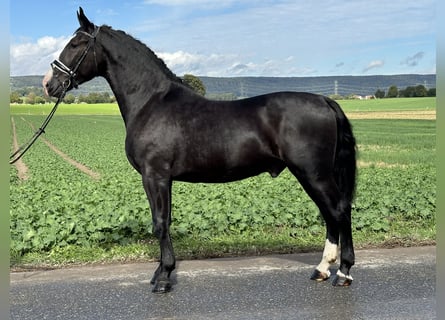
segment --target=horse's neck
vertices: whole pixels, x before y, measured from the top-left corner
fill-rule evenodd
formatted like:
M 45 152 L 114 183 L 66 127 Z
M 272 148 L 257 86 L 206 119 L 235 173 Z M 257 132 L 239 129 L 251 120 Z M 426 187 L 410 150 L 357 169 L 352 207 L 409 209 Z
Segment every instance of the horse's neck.
M 122 116 L 126 124 L 137 115 L 142 108 L 147 105 L 148 102 L 154 94 L 162 90 L 168 86 L 170 80 L 166 79 L 156 82 L 148 80 L 142 78 L 142 75 L 138 80 L 136 75 L 130 79 L 121 79 L 118 75 L 122 72 L 118 69 L 111 74 L 105 77 L 111 88 L 115 96 Z
M 113 45 L 113 50 L 105 50 L 107 62 L 107 72 L 103 75 L 109 84 L 117 100 L 123 119 L 126 124 L 133 119 L 152 97 L 155 94 L 166 89 L 170 84 L 172 80 L 161 70 L 155 61 L 150 60 L 150 55 L 145 59 L 141 59 L 141 50 L 135 50 L 123 45 Z M 134 62 L 139 61 L 139 63 Z

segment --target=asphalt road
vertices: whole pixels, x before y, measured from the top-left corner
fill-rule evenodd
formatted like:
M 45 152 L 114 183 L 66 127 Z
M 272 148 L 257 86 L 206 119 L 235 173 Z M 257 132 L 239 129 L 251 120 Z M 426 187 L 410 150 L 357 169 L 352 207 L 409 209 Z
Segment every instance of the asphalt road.
M 164 295 L 151 294 L 150 278 L 156 267 L 155 263 L 100 266 L 17 273 L 10 273 L 10 303 L 11 319 L 87 319 L 91 320 L 102 319 L 112 320 L 117 319 L 256 319 L 343 319 L 436 319 L 435 284 L 436 247 L 420 247 L 376 250 L 358 250 L 356 254 L 357 262 L 353 269 L 354 282 L 351 287 L 341 288 L 331 286 L 330 282 L 318 283 L 308 280 L 313 268 L 319 261 L 322 253 L 314 253 L 245 258 L 180 261 L 174 276 L 177 282 L 172 292 Z

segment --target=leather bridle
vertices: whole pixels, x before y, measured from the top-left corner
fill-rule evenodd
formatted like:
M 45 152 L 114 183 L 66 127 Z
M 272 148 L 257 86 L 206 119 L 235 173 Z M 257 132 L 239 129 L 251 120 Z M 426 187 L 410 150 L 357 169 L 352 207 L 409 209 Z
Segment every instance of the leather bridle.
M 90 39 L 86 48 L 75 64 L 74 68 L 71 69 L 58 59 L 54 60 L 50 65 L 53 70 L 57 70 L 68 76 L 68 79 L 63 82 L 61 86 L 65 89 L 68 89 L 72 83 L 74 88 L 78 88 L 78 84 L 76 80 L 77 72 L 78 69 L 86 57 L 91 48 L 93 48 L 96 70 L 97 68 L 97 63 L 96 52 L 94 44 L 95 44 L 97 35 L 100 31 L 100 27 L 96 27 L 92 35 L 84 31 L 79 31 L 76 33 L 81 33 L 88 36 Z

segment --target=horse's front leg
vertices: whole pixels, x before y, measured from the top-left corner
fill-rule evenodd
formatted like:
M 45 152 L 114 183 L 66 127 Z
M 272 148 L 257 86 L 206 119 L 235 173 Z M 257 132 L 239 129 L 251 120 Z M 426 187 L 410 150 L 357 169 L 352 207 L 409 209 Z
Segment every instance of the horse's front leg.
M 155 272 L 151 282 L 154 286 L 152 291 L 155 293 L 165 293 L 171 290 L 172 284 L 169 276 L 175 267 L 175 257 L 169 231 L 171 204 L 171 179 L 157 178 L 155 174 L 153 175 L 147 175 L 143 176 L 143 184 L 148 197 L 152 213 L 153 225 L 153 233 L 158 239 L 160 243 L 161 260 L 159 266 Z

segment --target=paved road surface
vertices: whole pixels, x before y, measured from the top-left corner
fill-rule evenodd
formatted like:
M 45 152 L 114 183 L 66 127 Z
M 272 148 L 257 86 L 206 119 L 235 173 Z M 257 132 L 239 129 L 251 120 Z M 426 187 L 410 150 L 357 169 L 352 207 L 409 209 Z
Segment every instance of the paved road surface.
M 318 283 L 308 280 L 312 269 L 319 261 L 321 253 L 300 254 L 245 258 L 203 260 L 199 261 L 180 261 L 175 276 L 177 283 L 172 292 L 165 295 L 155 295 L 151 293 L 150 278 L 157 264 L 151 263 L 86 267 L 57 270 L 20 273 L 11 273 L 10 303 L 11 319 L 86 319 L 90 320 L 103 319 L 109 320 L 120 319 L 136 320 L 141 319 L 253 319 L 257 320 L 264 319 L 379 319 L 436 319 L 435 284 L 435 247 L 422 247 L 378 250 L 360 250 L 356 252 L 357 262 L 353 269 L 354 282 L 350 288 L 333 288 L 329 282 Z

